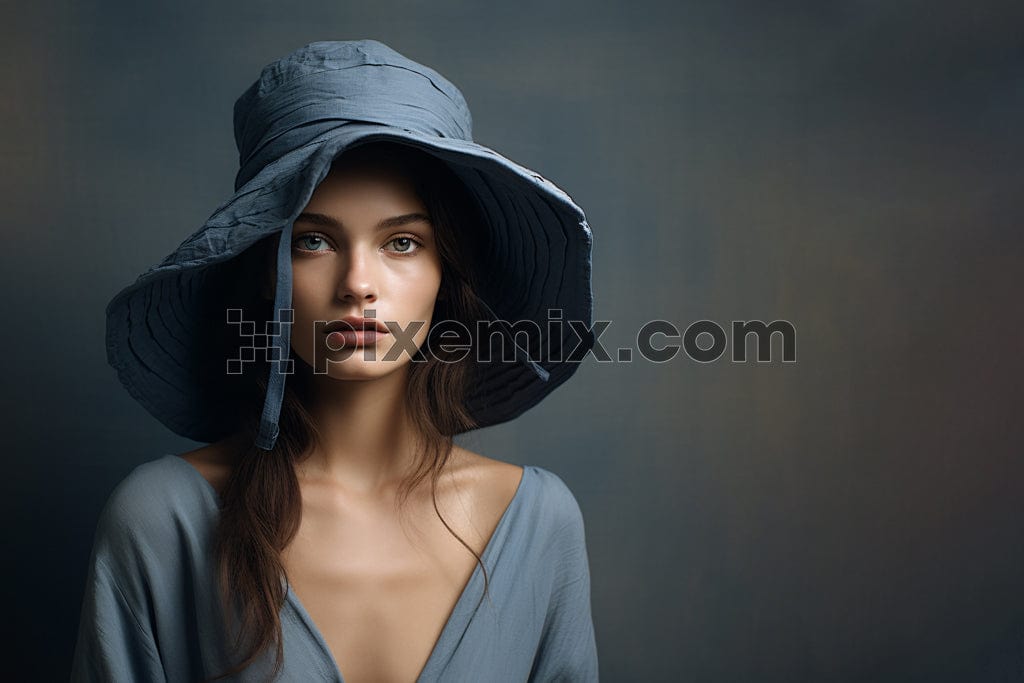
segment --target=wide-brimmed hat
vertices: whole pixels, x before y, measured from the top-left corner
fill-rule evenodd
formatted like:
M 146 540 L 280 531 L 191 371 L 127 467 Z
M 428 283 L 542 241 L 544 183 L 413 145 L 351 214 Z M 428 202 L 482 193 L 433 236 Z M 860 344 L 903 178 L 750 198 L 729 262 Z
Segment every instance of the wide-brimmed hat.
M 444 162 L 465 185 L 490 229 L 487 270 L 499 283 L 481 297 L 496 320 L 537 322 L 538 337 L 527 346 L 538 349 L 558 347 L 576 351 L 571 357 L 537 358 L 517 343 L 517 362 L 492 362 L 483 367 L 465 402 L 479 428 L 510 420 L 537 403 L 574 373 L 583 354 L 592 347 L 591 231 L 582 209 L 562 190 L 538 174 L 473 141 L 471 112 L 460 90 L 444 77 L 375 40 L 313 42 L 268 65 L 234 104 L 234 131 L 240 162 L 233 195 L 170 255 L 144 273 L 112 299 L 106 308 L 108 360 L 131 395 L 173 432 L 197 441 L 213 442 L 237 430 L 235 412 L 225 405 L 217 384 L 224 379 L 225 359 L 211 359 L 206 328 L 212 324 L 211 311 L 219 311 L 220 326 L 229 324 L 216 300 L 226 264 L 259 241 L 278 232 L 274 310 L 279 316 L 268 337 L 271 365 L 256 444 L 267 451 L 275 444 L 286 375 L 290 373 L 291 226 L 339 155 L 349 148 L 375 140 L 396 142 L 422 150 Z M 560 319 L 581 324 L 548 325 L 552 309 Z

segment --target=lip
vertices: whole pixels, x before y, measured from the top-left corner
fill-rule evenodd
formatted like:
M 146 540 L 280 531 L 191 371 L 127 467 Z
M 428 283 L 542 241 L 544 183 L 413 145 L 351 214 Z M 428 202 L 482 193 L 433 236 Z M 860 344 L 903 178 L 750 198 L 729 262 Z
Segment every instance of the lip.
M 332 321 L 326 325 L 324 329 L 325 333 L 329 334 L 336 331 L 376 331 L 385 334 L 389 333 L 387 326 L 382 322 L 374 318 L 365 318 L 354 316 L 345 316 L 347 317 Z
M 375 344 L 387 335 L 376 330 L 365 330 L 355 331 L 341 330 L 329 333 L 326 339 L 329 346 L 332 350 L 340 350 L 344 348 L 362 347 Z
M 330 322 L 324 329 L 327 336 L 326 340 L 330 347 L 339 347 L 333 350 L 340 350 L 344 348 L 361 347 L 375 344 L 390 332 L 383 323 L 375 319 L 363 318 L 355 316 L 349 316 Z

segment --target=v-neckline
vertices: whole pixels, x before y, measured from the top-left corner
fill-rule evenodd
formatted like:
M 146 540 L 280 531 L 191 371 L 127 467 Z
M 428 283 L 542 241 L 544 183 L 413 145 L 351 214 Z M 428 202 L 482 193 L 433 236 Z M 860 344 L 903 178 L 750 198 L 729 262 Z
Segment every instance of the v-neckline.
M 424 665 L 416 679 L 416 683 L 423 683 L 423 676 L 434 666 L 434 660 L 440 656 L 439 649 L 448 637 L 449 632 L 456 628 L 455 619 L 469 595 L 470 588 L 477 583 L 481 572 L 481 565 L 477 563 L 454 606 Z M 331 664 L 337 683 L 346 683 L 343 675 L 331 650 L 321 632 L 288 582 L 286 594 L 286 599 L 301 619 L 323 654 Z M 504 510 L 481 555 L 481 561 L 486 565 L 494 550 L 496 539 L 502 534 L 524 495 L 525 483 L 531 469 L 531 465 L 522 465 L 523 472 L 512 498 Z M 181 456 L 169 453 L 167 456 L 181 461 L 205 486 L 219 508 L 221 496 L 201 472 Z

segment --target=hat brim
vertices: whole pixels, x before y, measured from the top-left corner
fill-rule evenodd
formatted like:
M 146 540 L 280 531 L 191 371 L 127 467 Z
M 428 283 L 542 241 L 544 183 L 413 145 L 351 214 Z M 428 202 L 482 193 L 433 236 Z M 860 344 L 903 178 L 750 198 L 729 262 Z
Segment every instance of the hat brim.
M 563 321 L 553 347 L 575 352 L 572 358 L 534 358 L 543 371 L 528 363 L 486 362 L 466 402 L 479 427 L 495 425 L 515 418 L 540 401 L 576 372 L 582 353 L 593 347 L 591 265 L 592 233 L 583 212 L 564 191 L 535 172 L 478 143 L 368 123 L 348 123 L 271 162 L 216 209 L 207 221 L 172 253 L 115 296 L 107 306 L 106 355 L 129 393 L 171 431 L 196 441 L 213 442 L 231 433 L 238 427 L 222 396 L 211 390 L 210 363 L 204 363 L 202 326 L 210 324 L 208 276 L 257 242 L 284 229 L 302 211 L 337 156 L 353 146 L 380 139 L 414 146 L 444 161 L 465 184 L 493 232 L 488 266 L 501 274 L 501 285 L 480 295 L 503 321 L 536 321 L 540 331 L 536 349 L 549 349 L 549 309 L 559 309 Z M 580 321 L 584 327 L 568 325 L 566 321 Z

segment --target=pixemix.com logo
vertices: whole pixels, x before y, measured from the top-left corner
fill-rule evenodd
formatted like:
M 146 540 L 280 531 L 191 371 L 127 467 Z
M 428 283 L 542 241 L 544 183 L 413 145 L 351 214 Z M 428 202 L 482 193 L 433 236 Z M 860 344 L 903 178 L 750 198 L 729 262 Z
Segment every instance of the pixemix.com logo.
M 415 338 L 429 322 L 417 320 L 404 324 L 394 321 L 381 321 L 387 333 L 376 333 L 373 343 L 344 342 L 364 330 L 344 320 L 316 320 L 308 333 L 313 335 L 315 356 L 314 372 L 324 374 L 330 362 L 340 362 L 359 352 L 366 361 L 377 361 L 379 341 L 389 337 L 390 346 L 380 359 L 385 362 L 398 361 L 404 353 L 413 362 L 427 362 L 431 357 L 441 362 L 462 362 L 475 351 L 475 361 L 483 363 L 519 363 L 525 359 L 541 364 L 557 362 L 580 362 L 592 355 L 598 363 L 630 363 L 638 359 L 661 364 L 676 359 L 680 352 L 693 361 L 707 363 L 718 361 L 731 346 L 733 363 L 747 362 L 746 341 L 752 335 L 756 338 L 757 363 L 772 363 L 773 337 L 780 338 L 782 363 L 795 363 L 795 326 L 787 320 L 766 321 L 752 320 L 730 322 L 731 337 L 722 326 L 711 320 L 694 321 L 682 331 L 669 320 L 652 320 L 643 324 L 635 333 L 635 345 L 617 348 L 613 356 L 603 345 L 600 339 L 613 322 L 599 319 L 588 325 L 585 321 L 564 319 L 560 309 L 550 309 L 546 320 L 479 320 L 472 331 L 464 322 L 453 320 L 433 321 L 438 328 L 418 345 Z M 264 321 L 263 332 L 257 332 L 255 321 L 244 319 L 242 309 L 227 309 L 226 323 L 237 326 L 241 342 L 236 356 L 227 360 L 227 374 L 241 374 L 244 363 L 257 361 L 257 357 L 285 364 L 284 371 L 289 374 L 294 371 L 292 360 L 281 357 L 279 347 L 274 343 L 294 320 L 294 309 L 279 309 L 276 320 Z M 376 321 L 375 310 L 363 310 L 364 319 Z M 291 329 L 291 340 L 302 331 Z

